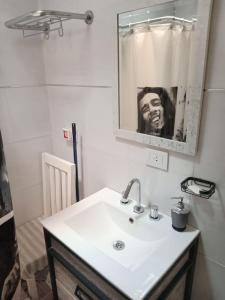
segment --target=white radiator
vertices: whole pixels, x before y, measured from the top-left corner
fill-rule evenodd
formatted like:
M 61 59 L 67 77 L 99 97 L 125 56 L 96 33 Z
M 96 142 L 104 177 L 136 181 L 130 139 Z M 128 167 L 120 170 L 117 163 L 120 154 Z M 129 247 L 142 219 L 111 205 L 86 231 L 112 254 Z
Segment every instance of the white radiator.
M 43 209 L 44 217 L 52 215 L 69 206 L 76 202 L 75 189 L 75 165 L 69 162 L 47 153 L 42 153 L 42 169 L 43 191 Z

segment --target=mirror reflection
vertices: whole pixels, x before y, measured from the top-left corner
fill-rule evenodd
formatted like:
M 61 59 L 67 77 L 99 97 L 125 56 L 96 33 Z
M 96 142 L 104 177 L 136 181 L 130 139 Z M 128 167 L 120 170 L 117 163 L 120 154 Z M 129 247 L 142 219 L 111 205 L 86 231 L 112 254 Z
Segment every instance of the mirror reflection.
M 187 119 L 188 107 L 190 103 L 188 96 L 191 79 L 192 57 L 192 50 L 195 32 L 197 5 L 197 0 L 189 1 L 179 0 L 172 2 L 154 6 L 130 12 L 123 13 L 118 16 L 119 48 L 119 94 L 120 128 L 144 134 L 161 137 L 182 142 L 186 142 L 187 128 L 186 123 Z

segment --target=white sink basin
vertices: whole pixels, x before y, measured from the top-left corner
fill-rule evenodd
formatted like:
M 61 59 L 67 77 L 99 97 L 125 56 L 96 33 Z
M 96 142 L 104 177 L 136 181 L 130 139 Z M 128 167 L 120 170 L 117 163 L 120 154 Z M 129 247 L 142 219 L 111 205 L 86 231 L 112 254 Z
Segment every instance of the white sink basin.
M 127 205 L 120 204 L 121 194 L 106 188 L 89 197 L 53 216 L 42 221 L 44 227 L 55 236 L 64 244 L 116 286 L 131 299 L 142 299 L 155 285 L 197 236 L 199 231 L 190 227 L 183 233 L 176 232 L 172 229 L 170 217 L 160 213 L 160 221 L 149 220 L 149 209 L 145 209 L 145 213 L 138 215 L 133 212 L 133 207 L 135 203 L 132 201 Z M 117 250 L 113 247 L 116 241 L 122 241 L 125 247 L 121 250 Z
M 148 219 L 146 220 L 146 216 L 141 215 L 136 219 L 130 211 L 134 204 L 130 203 L 128 207 L 123 207 L 122 205 L 118 208 L 104 202 L 100 202 L 85 209 L 81 212 L 65 221 L 68 226 L 88 242 L 125 267 L 133 270 L 146 260 L 146 258 L 161 245 L 166 236 L 166 231 L 161 230 L 157 220 L 152 222 Z M 125 246 L 123 250 L 116 250 L 113 246 L 117 240 L 124 242 Z

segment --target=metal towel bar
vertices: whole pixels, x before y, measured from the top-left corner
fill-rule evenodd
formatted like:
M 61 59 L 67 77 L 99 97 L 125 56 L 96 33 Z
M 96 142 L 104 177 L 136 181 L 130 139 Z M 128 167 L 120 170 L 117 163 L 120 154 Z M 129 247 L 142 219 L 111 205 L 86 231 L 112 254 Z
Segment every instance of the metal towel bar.
M 50 31 L 58 31 L 60 36 L 63 36 L 63 22 L 68 20 L 75 19 L 84 20 L 86 24 L 90 25 L 93 22 L 94 16 L 93 12 L 89 10 L 84 13 L 85 14 L 59 11 L 51 10 L 37 10 L 23 15 L 5 22 L 5 26 L 11 29 L 18 29 L 23 31 L 23 37 L 27 37 L 39 34 L 44 33 L 46 39 L 48 39 Z M 31 32 L 33 33 L 27 33 L 27 31 Z

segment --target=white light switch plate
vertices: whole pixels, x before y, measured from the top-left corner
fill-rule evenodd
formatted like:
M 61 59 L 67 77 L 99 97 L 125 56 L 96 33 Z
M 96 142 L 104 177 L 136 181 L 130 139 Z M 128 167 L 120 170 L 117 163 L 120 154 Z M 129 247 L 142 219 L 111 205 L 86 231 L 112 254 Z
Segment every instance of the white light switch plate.
M 168 169 L 168 153 L 166 152 L 150 149 L 146 149 L 147 153 L 147 158 L 146 165 L 149 166 L 150 166 L 167 171 Z

